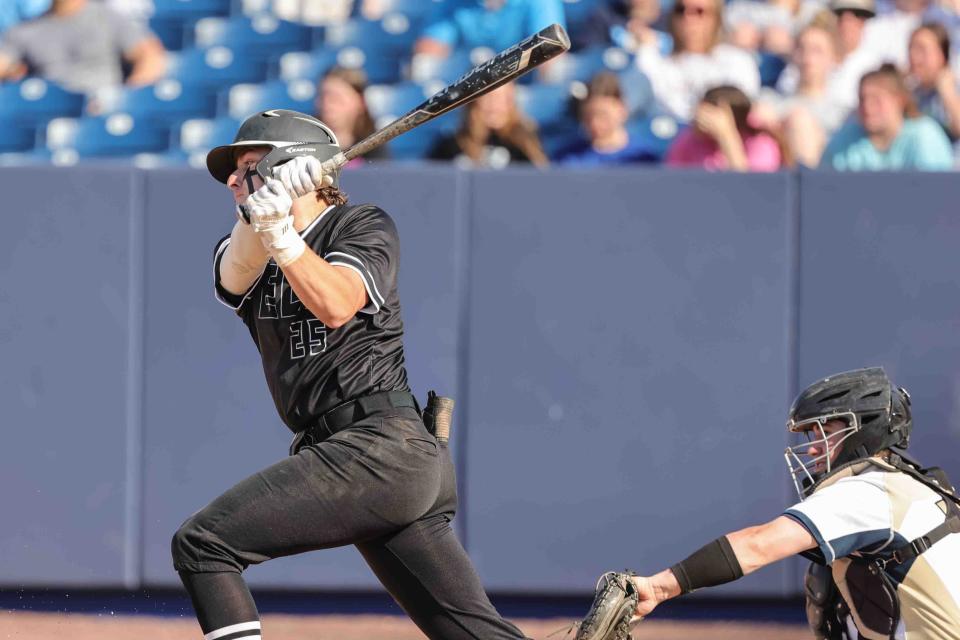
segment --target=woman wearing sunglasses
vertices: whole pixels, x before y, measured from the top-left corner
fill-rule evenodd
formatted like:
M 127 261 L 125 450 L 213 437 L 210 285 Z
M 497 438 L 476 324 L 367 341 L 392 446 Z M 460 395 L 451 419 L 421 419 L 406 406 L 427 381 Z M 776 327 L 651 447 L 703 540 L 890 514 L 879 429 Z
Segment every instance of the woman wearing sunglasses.
M 645 44 L 637 50 L 637 65 L 649 78 L 659 108 L 680 121 L 689 122 L 700 98 L 709 88 L 722 85 L 731 85 L 740 89 L 750 97 L 755 97 L 760 87 L 759 71 L 756 64 L 749 54 L 731 45 L 723 43 L 723 0 L 676 0 L 669 21 L 669 30 L 674 42 L 673 53 L 663 56 L 654 44 Z

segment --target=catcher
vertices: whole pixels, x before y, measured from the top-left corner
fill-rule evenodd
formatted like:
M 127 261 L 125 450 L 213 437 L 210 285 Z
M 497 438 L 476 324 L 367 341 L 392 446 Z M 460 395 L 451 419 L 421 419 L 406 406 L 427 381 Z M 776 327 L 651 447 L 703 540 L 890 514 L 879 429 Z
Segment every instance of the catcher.
M 805 578 L 807 619 L 817 640 L 960 640 L 960 500 L 940 468 L 924 468 L 905 453 L 912 427 L 910 397 L 904 389 L 893 386 L 882 368 L 868 368 L 833 375 L 811 385 L 797 397 L 788 415 L 787 430 L 806 437 L 805 443 L 787 448 L 784 456 L 801 500 L 772 521 L 721 536 L 673 566 L 649 577 L 611 571 L 601 577 L 593 605 L 578 629 L 577 640 L 626 640 L 630 625 L 650 614 L 662 601 L 704 588 L 731 582 L 766 565 L 799 553 L 812 561 Z

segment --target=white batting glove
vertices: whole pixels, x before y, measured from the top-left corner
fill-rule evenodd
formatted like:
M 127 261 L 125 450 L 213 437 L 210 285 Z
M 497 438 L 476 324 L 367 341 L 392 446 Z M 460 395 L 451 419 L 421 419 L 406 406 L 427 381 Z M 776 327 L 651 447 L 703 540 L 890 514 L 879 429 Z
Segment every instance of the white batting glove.
M 333 186 L 333 176 L 329 174 L 323 174 L 320 161 L 316 158 L 311 156 L 299 156 L 273 169 L 274 178 L 281 182 L 287 193 L 294 198 L 301 197 L 324 187 Z
M 293 203 L 291 198 L 280 181 L 268 178 L 266 183 L 247 199 L 246 203 L 253 228 L 258 235 L 263 245 L 281 268 L 297 259 L 305 251 L 306 245 L 293 226 L 294 219 L 290 212 Z

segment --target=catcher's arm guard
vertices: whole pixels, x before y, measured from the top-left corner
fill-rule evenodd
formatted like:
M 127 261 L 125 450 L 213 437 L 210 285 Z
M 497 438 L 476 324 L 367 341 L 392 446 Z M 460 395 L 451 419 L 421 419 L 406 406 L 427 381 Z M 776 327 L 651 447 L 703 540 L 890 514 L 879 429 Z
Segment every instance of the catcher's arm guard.
M 579 625 L 575 640 L 630 640 L 630 622 L 637 608 L 639 596 L 630 577 L 637 574 L 630 572 L 607 572 L 600 577 L 596 587 L 594 600 L 588 613 Z

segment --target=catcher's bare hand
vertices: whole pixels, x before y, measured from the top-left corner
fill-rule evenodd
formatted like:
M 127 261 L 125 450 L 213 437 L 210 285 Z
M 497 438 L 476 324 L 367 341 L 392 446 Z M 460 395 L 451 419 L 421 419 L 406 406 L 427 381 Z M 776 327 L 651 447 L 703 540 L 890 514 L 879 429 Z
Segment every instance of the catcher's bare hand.
M 652 579 L 648 577 L 638 576 L 631 576 L 630 579 L 637 594 L 637 604 L 635 608 L 633 621 L 636 622 L 649 615 L 654 609 L 663 599 L 659 595 Z

